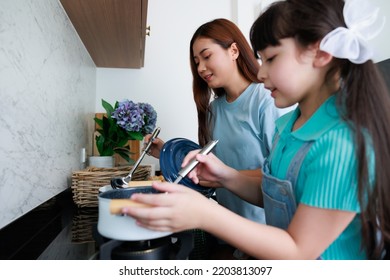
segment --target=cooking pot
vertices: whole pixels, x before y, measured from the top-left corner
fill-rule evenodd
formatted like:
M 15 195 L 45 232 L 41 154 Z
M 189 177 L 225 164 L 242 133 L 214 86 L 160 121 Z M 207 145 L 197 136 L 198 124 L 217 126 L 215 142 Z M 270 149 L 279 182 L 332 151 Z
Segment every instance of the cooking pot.
M 132 188 L 147 187 L 151 187 L 152 183 L 157 182 L 161 182 L 161 180 L 150 180 L 146 181 L 132 181 L 128 182 L 126 186 L 122 188 Z M 110 185 L 106 185 L 99 188 L 99 193 L 105 192 L 109 190 L 113 190 L 114 188 Z
M 131 201 L 130 198 L 133 193 L 160 193 L 150 186 L 144 187 L 121 189 L 115 189 L 109 190 L 99 193 L 98 198 L 98 232 L 103 236 L 110 239 L 125 241 L 137 241 L 154 239 L 170 235 L 173 232 L 164 232 L 154 231 L 138 226 L 133 218 L 129 216 L 121 214 L 120 211 L 124 203 L 127 204 L 131 203 L 134 207 L 148 207 L 147 205 Z

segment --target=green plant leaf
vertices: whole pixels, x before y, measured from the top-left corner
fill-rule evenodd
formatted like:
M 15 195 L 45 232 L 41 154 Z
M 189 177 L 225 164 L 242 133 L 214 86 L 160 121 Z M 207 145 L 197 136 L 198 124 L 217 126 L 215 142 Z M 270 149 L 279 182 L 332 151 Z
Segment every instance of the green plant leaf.
M 118 146 L 119 148 L 122 147 L 126 147 L 124 146 L 128 143 L 128 139 L 124 139 L 119 141 L 118 142 Z
M 95 116 L 94 120 L 102 129 L 103 126 L 103 120 L 96 117 Z
M 121 148 L 115 148 L 114 151 L 128 162 L 130 163 L 134 163 L 135 162 L 131 157 L 130 159 L 130 155 L 135 154 L 130 151 L 130 147 L 128 146 Z
M 107 141 L 105 141 L 105 137 L 103 135 L 99 135 L 95 137 L 96 143 L 96 145 L 100 155 L 103 156 L 110 156 L 114 155 L 114 151 L 112 147 L 107 146 Z
M 136 132 L 130 131 L 132 132 L 128 132 L 130 138 L 128 139 L 131 140 L 143 140 L 144 137 L 143 136 L 141 132 Z
M 112 111 L 113 113 L 114 109 L 111 104 L 110 104 L 103 99 L 102 100 L 102 105 L 105 110 L 106 110 L 107 116 L 107 117 L 111 119 Z
M 102 123 L 103 124 L 102 127 L 103 133 L 100 133 L 103 135 L 107 137 L 107 139 L 111 139 L 109 138 L 110 134 L 110 129 L 112 129 L 112 126 L 110 120 L 105 116 L 103 116 Z

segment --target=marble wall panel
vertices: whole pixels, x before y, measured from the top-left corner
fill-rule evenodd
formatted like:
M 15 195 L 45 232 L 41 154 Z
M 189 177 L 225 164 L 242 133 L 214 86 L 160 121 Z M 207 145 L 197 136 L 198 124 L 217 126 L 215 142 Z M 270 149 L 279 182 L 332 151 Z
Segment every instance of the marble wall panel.
M 88 134 L 93 114 L 96 95 L 96 68 L 58 0 L 1 0 L 0 5 L 0 214 L 0 229 L 6 225 L 70 186 L 71 171 L 80 169 L 80 150 L 88 145 L 90 138 Z

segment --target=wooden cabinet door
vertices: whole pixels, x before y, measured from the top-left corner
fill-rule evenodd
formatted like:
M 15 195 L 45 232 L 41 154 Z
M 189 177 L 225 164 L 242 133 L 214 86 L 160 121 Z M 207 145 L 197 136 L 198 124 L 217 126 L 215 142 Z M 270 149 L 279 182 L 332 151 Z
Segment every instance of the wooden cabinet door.
M 141 68 L 144 64 L 144 56 L 146 29 L 147 8 L 148 0 L 60 0 L 63 7 L 94 62 L 97 67 L 122 68 Z

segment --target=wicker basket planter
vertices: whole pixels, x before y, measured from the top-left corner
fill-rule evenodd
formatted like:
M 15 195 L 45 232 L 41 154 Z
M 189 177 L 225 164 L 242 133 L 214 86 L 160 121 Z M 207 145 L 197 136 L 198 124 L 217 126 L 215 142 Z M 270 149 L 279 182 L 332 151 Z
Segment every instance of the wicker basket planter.
M 73 196 L 73 200 L 78 207 L 98 207 L 98 198 L 99 188 L 106 185 L 109 185 L 112 178 L 117 177 L 124 177 L 128 175 L 131 170 L 132 166 L 122 166 L 124 167 L 107 168 L 103 168 L 89 167 L 84 170 L 73 172 L 72 177 L 72 183 L 71 187 Z M 151 166 L 149 165 L 144 166 L 140 165 L 135 171 L 132 176 L 132 181 L 138 181 L 149 180 L 151 173 Z

